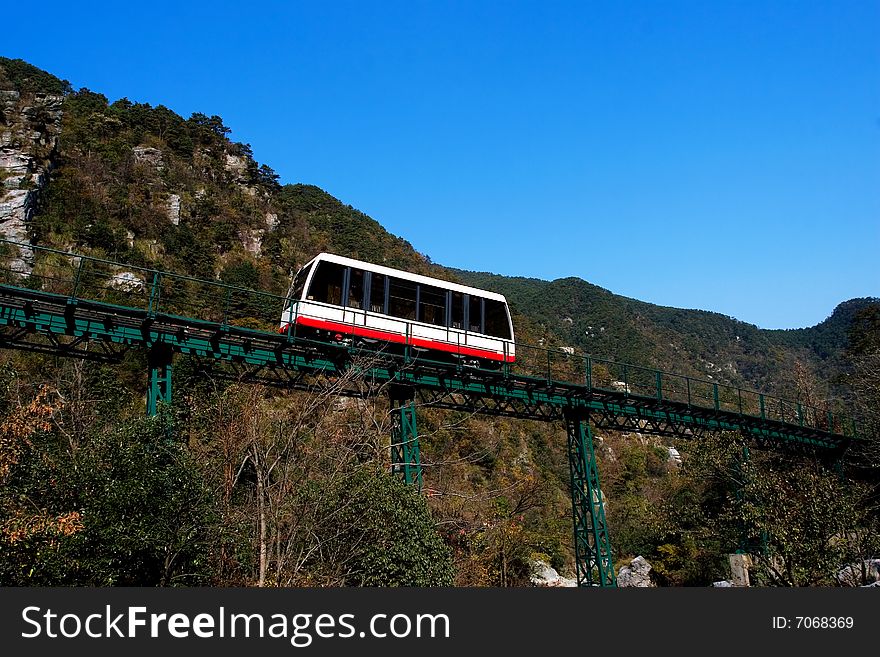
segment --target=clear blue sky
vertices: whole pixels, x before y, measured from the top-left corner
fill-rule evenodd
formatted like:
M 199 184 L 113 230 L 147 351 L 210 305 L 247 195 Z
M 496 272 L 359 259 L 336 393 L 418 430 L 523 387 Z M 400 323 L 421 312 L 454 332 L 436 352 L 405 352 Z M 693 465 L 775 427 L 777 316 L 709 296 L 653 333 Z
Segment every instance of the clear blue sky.
M 277 170 L 283 182 L 313 183 L 367 213 L 438 262 L 455 267 L 545 278 L 578 276 L 624 295 L 665 305 L 715 310 L 767 328 L 808 326 L 823 320 L 840 301 L 857 296 L 880 296 L 880 1 L 506 2 L 407 2 L 95 3 L 6 3 L 1 54 L 25 59 L 61 77 L 109 96 L 165 105 L 185 116 L 197 111 L 222 115 L 235 140 L 250 143 L 257 159 Z

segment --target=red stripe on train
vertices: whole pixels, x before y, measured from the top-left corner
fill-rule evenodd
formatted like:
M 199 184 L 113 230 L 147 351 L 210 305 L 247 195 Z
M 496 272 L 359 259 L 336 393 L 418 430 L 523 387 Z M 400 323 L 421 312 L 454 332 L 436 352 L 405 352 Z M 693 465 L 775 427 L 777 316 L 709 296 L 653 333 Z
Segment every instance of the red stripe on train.
M 404 344 L 406 343 L 406 336 L 397 333 L 333 322 L 300 316 L 296 318 L 296 324 L 304 326 L 344 334 L 351 334 L 363 337 Z M 505 361 L 505 355 L 488 350 L 462 346 L 419 338 L 411 338 L 410 342 L 413 346 L 438 350 L 446 352 L 498 361 Z M 279 333 L 283 334 L 287 332 L 289 324 L 279 328 Z M 515 362 L 515 356 L 506 356 L 507 362 Z

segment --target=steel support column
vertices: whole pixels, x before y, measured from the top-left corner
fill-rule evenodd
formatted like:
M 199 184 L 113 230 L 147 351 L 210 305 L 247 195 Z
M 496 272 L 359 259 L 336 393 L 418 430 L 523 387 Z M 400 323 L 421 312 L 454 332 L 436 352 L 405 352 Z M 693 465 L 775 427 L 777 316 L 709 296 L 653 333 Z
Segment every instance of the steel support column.
M 420 492 L 422 485 L 422 475 L 415 407 L 415 403 L 411 395 L 402 398 L 392 394 L 391 403 L 392 433 L 390 446 L 391 454 L 391 474 L 401 476 L 407 484 L 414 484 Z
M 150 347 L 148 354 L 148 365 L 149 369 L 147 399 L 147 416 L 153 416 L 157 414 L 159 403 L 170 403 L 172 398 L 172 367 L 173 351 L 169 346 L 162 344 L 155 344 Z
M 616 582 L 597 466 L 588 415 L 581 415 L 570 412 L 565 416 L 571 483 L 572 509 L 577 581 L 579 586 L 616 587 Z

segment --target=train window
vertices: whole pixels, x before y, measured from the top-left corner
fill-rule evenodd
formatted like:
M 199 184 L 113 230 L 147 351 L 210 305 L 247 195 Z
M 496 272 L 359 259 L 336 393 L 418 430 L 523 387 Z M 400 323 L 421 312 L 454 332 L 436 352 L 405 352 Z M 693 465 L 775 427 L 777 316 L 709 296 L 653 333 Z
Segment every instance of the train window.
M 329 304 L 342 305 L 342 291 L 344 275 L 344 266 L 334 263 L 320 260 L 308 290 L 308 299 Z
M 446 326 L 446 291 L 433 286 L 425 285 L 421 285 L 419 299 L 420 306 L 419 313 L 419 321 L 438 326 Z
M 398 318 L 415 320 L 416 315 L 416 297 L 417 289 L 416 284 L 408 281 L 391 277 L 390 281 L 389 292 L 388 314 Z
M 352 268 L 350 271 L 348 296 L 347 299 L 347 306 L 351 308 L 362 308 L 364 293 L 364 270 Z
M 452 300 L 451 313 L 451 327 L 457 329 L 464 329 L 464 295 L 459 292 L 452 292 L 451 296 Z
M 511 338 L 510 331 L 510 326 L 506 309 L 505 304 L 500 301 L 485 299 L 485 333 L 492 336 L 509 340 Z
M 371 273 L 370 293 L 369 297 L 370 311 L 378 313 L 387 313 L 385 306 L 385 290 L 387 277 L 383 274 Z
M 312 267 L 311 264 L 299 271 L 294 279 L 292 288 L 290 294 L 290 298 L 293 300 L 298 300 L 302 299 L 305 284 Z
M 475 332 L 483 333 L 482 308 L 482 303 L 483 299 L 479 297 L 471 295 L 469 298 L 468 319 L 468 331 Z

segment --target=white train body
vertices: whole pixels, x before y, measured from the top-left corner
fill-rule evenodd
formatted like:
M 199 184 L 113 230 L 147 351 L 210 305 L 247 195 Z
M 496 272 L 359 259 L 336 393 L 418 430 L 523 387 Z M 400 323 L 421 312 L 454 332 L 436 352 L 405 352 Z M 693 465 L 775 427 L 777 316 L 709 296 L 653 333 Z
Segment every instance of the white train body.
M 327 253 L 321 253 L 304 266 L 294 278 L 288 298 L 292 301 L 282 314 L 279 333 L 310 331 L 329 335 L 332 339 L 345 340 L 355 337 L 362 340 L 393 343 L 419 350 L 441 352 L 464 362 L 512 363 L 515 359 L 514 334 L 508 306 L 504 295 Z

